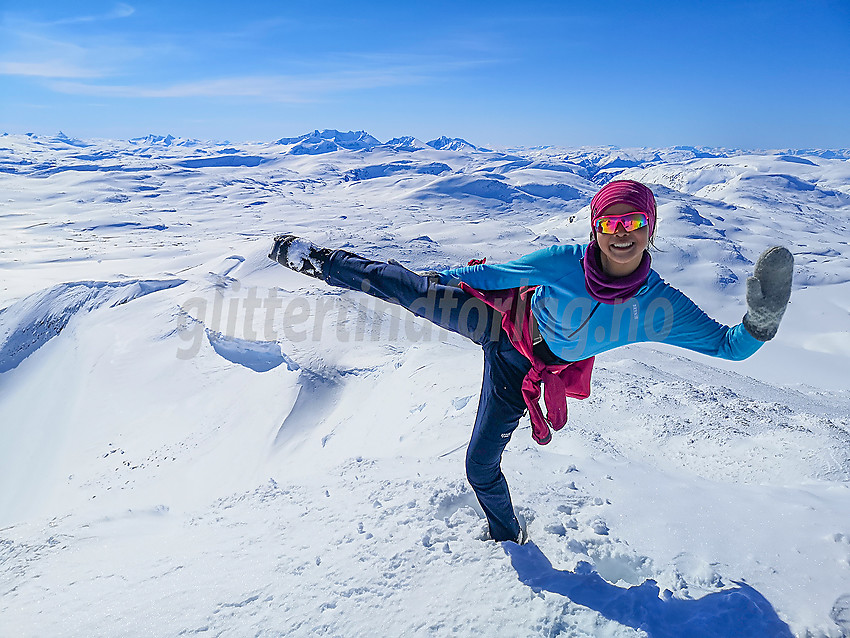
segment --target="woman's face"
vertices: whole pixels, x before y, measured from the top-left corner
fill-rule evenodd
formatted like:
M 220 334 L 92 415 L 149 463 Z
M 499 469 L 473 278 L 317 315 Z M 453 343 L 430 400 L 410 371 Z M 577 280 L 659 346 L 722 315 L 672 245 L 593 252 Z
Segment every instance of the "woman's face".
M 596 240 L 600 248 L 603 271 L 610 276 L 619 277 L 628 275 L 635 271 L 640 264 L 648 244 L 649 236 L 648 237 L 649 228 L 646 226 L 627 233 L 619 223 L 614 234 L 596 233 Z M 603 215 L 622 215 L 636 210 L 632 205 L 625 203 L 615 203 L 603 210 Z

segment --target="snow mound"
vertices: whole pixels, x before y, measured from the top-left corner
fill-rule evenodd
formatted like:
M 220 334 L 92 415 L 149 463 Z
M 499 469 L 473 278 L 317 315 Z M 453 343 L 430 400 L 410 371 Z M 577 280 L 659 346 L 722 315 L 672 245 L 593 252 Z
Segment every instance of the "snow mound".
M 255 167 L 267 160 L 263 157 L 255 156 L 223 155 L 225 156 L 182 160 L 175 163 L 179 166 L 186 168 L 230 167 Z
M 560 162 L 549 160 L 538 160 L 530 163 L 528 167 L 532 169 L 570 173 L 573 173 L 589 179 L 589 174 L 586 168 L 577 164 L 570 162 Z
M 575 188 L 567 184 L 546 184 L 528 183 L 518 187 L 519 190 L 533 196 L 546 199 L 555 198 L 565 200 L 573 200 L 582 197 L 582 193 Z
M 818 164 L 806 158 L 798 156 L 784 155 L 780 155 L 777 159 L 781 161 L 812 166 L 818 166 Z
M 60 284 L 49 289 L 32 295 L 0 311 L 0 374 L 12 370 L 51 339 L 61 333 L 75 315 L 82 312 L 88 312 L 103 306 L 116 306 L 146 295 L 183 284 L 186 280 L 136 280 L 112 282 L 102 282 L 92 281 Z
M 410 161 L 399 161 L 386 164 L 373 165 L 354 169 L 346 173 L 344 179 L 353 181 L 368 180 L 383 177 L 408 174 L 409 175 L 440 175 L 444 173 L 452 171 L 451 167 L 444 163 L 439 162 L 419 163 L 414 163 Z
M 432 195 L 439 195 L 455 197 L 474 197 L 486 200 L 495 200 L 505 203 L 510 203 L 518 200 L 523 201 L 528 201 L 532 199 L 531 195 L 511 185 L 498 176 L 450 175 L 421 188 L 414 192 L 420 197 L 426 197 Z
M 309 435 L 314 432 L 337 403 L 343 388 L 334 375 L 320 373 L 302 368 L 298 377 L 298 387 L 296 399 L 289 412 L 279 427 L 274 440 L 274 446 L 278 447 Z M 321 446 L 324 447 L 333 434 L 323 436 Z

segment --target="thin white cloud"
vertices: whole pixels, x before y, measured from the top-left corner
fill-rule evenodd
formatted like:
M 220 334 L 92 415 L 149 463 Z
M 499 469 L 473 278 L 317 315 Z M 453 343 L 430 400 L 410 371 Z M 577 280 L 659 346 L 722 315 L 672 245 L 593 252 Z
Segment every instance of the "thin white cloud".
M 192 44 L 169 37 L 129 40 L 125 32 L 106 24 L 93 35 L 81 35 L 77 29 L 56 26 L 123 18 L 133 15 L 134 8 L 121 2 L 108 13 L 62 19 L 48 23 L 34 23 L 6 14 L 0 23 L 0 41 L 5 39 L 7 47 L 0 47 L 0 75 L 27 77 L 42 81 L 48 89 L 64 94 L 133 99 L 214 98 L 240 98 L 268 102 L 301 103 L 321 100 L 330 95 L 388 87 L 433 83 L 473 67 L 490 64 L 492 60 L 472 60 L 442 55 L 418 55 L 391 53 L 324 54 L 319 56 L 264 61 L 262 70 L 222 77 L 200 78 L 198 68 L 188 68 L 187 60 L 196 60 L 199 51 L 210 50 L 212 59 L 221 54 L 209 34 L 200 34 L 198 42 Z M 245 40 L 250 33 L 236 30 L 232 35 L 236 40 Z M 154 70 L 161 67 L 169 81 L 157 79 Z M 170 59 L 181 61 L 171 66 Z M 168 58 L 169 48 L 174 55 Z
M 95 36 L 79 36 L 74 28 L 62 28 L 66 25 L 107 20 L 126 17 L 134 12 L 133 6 L 121 3 L 115 6 L 110 12 L 92 16 L 80 16 L 49 22 L 34 22 L 13 14 L 3 14 L 0 23 L 0 75 L 23 76 L 37 78 L 59 78 L 70 79 L 99 78 L 111 75 L 126 61 L 136 59 L 145 54 L 146 50 L 144 46 L 118 43 L 111 39 L 112 27 L 107 25 Z
M 133 98 L 255 98 L 265 101 L 300 103 L 315 101 L 329 94 L 422 83 L 427 79 L 420 73 L 404 69 L 386 69 L 372 71 L 331 73 L 308 76 L 294 76 L 276 75 L 221 78 L 175 84 L 161 87 L 149 86 L 115 85 L 65 81 L 51 83 L 51 87 L 57 92 L 104 97 Z
M 124 18 L 129 16 L 135 13 L 135 9 L 131 6 L 124 3 L 118 3 L 114 9 L 111 14 L 113 18 Z
M 21 62 L 13 61 L 0 61 L 0 75 L 25 76 L 39 78 L 93 78 L 103 76 L 100 71 L 75 65 L 61 60 Z
M 122 85 L 99 82 L 58 81 L 49 83 L 52 89 L 61 93 L 102 97 L 154 99 L 197 98 L 253 98 L 260 101 L 294 103 L 303 103 L 324 99 L 328 95 L 397 86 L 409 86 L 433 82 L 461 70 L 490 63 L 487 61 L 420 60 L 418 64 L 410 60 L 408 64 L 377 64 L 384 56 L 373 56 L 369 63 L 364 59 L 368 56 L 358 56 L 362 67 L 292 75 L 277 74 L 238 76 L 208 79 L 157 86 L 140 84 Z
M 127 18 L 135 13 L 135 9 L 130 5 L 123 3 L 118 3 L 108 12 L 101 14 L 71 17 L 44 23 L 48 26 L 87 23 Z

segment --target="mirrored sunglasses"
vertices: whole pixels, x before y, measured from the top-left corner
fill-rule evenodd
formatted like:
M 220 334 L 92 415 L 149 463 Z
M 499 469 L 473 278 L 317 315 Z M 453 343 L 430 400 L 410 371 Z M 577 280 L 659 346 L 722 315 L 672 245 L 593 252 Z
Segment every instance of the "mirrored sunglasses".
M 646 213 L 642 212 L 633 212 L 621 215 L 602 216 L 595 221 L 595 230 L 600 233 L 607 234 L 616 234 L 617 228 L 621 223 L 626 232 L 630 232 L 649 225 L 648 217 Z

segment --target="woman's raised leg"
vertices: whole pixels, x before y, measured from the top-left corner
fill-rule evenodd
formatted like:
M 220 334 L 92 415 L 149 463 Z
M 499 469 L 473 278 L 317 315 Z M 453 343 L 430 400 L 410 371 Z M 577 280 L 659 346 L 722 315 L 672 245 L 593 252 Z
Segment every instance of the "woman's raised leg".
M 442 285 L 433 277 L 418 274 L 396 263 L 375 261 L 338 249 L 330 255 L 323 267 L 323 279 L 329 284 L 364 292 L 374 297 L 399 305 L 439 326 L 467 337 L 481 345 L 499 336 L 500 322 L 494 310 L 481 301 L 457 287 Z

